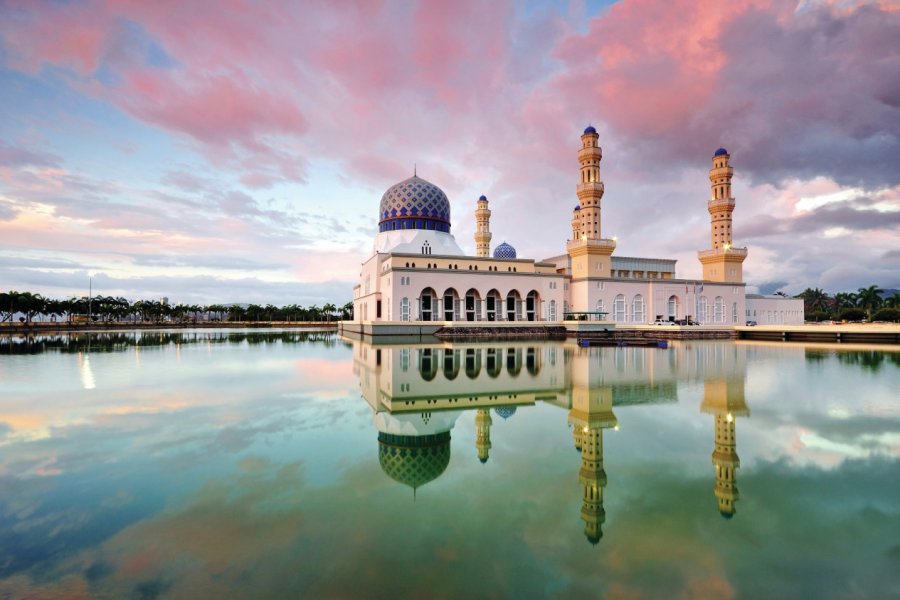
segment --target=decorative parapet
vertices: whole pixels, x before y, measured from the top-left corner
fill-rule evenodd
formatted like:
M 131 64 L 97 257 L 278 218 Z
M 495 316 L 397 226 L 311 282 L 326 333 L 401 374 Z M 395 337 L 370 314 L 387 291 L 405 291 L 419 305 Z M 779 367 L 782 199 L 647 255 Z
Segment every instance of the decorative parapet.
M 710 258 L 723 256 L 727 257 L 731 257 L 735 259 L 740 258 L 742 259 L 747 257 L 748 253 L 747 247 L 741 248 L 732 247 L 727 249 L 714 249 L 699 251 L 698 254 L 699 259 L 702 260 Z
M 610 254 L 616 247 L 616 241 L 612 239 L 583 239 L 579 240 L 569 240 L 567 243 L 567 250 L 577 247 L 597 248 L 599 249 L 608 250 Z

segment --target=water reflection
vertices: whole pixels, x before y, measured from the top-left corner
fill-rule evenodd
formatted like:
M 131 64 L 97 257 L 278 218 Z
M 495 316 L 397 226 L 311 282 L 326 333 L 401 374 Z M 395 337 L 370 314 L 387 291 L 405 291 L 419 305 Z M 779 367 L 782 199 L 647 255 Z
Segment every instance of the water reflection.
M 279 343 L 319 342 L 326 346 L 336 344 L 337 338 L 333 330 L 279 330 L 262 332 L 258 330 L 238 331 L 201 329 L 172 331 L 145 330 L 122 332 L 71 332 L 35 335 L 0 335 L 0 355 L 32 355 L 48 352 L 71 353 L 101 353 L 119 352 L 132 348 L 176 346 L 187 344 L 238 344 L 261 345 Z
M 605 520 L 604 491 L 607 484 L 603 445 L 604 430 L 619 430 L 614 407 L 677 403 L 679 384 L 703 384 L 704 393 L 700 411 L 714 415 L 714 449 L 711 460 L 715 468 L 714 494 L 722 517 L 734 517 L 737 492 L 736 471 L 739 466 L 735 429 L 737 416 L 750 416 L 744 395 L 747 348 L 728 342 L 672 344 L 669 349 L 621 347 L 613 348 L 582 348 L 572 341 L 539 344 L 518 341 L 492 345 L 468 343 L 421 344 L 407 347 L 376 346 L 356 340 L 353 344 L 354 370 L 359 377 L 361 392 L 371 409 L 378 440 L 379 464 L 389 477 L 412 488 L 414 498 L 418 489 L 440 477 L 449 468 L 451 452 L 451 432 L 461 418 L 474 419 L 475 456 L 483 465 L 490 459 L 492 412 L 506 420 L 520 407 L 546 403 L 567 411 L 566 422 L 581 460 L 577 478 L 581 491 L 581 514 L 586 540 L 595 545 L 602 539 Z

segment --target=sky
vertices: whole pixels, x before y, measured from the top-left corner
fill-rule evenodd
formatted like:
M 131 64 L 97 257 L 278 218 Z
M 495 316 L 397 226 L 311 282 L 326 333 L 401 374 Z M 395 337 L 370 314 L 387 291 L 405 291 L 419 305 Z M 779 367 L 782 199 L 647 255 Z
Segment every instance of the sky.
M 597 128 L 603 150 L 603 236 L 618 238 L 617 255 L 677 258 L 677 276 L 696 279 L 702 273 L 695 253 L 709 246 L 708 173 L 715 148 L 727 147 L 734 170 L 734 244 L 750 250 L 743 268 L 749 291 L 797 293 L 810 286 L 837 293 L 865 286 L 900 287 L 900 1 L 628 0 L 617 2 L 334 2 L 328 3 L 135 1 L 0 2 L 0 289 L 27 290 L 58 298 L 93 293 L 186 303 L 247 302 L 302 305 L 347 302 L 377 230 L 377 204 L 386 189 L 414 172 L 444 189 L 451 201 L 454 236 L 473 255 L 474 208 L 480 194 L 489 197 L 494 245 L 507 241 L 524 257 L 539 259 L 564 253 L 578 175 L 579 134 L 589 123 Z

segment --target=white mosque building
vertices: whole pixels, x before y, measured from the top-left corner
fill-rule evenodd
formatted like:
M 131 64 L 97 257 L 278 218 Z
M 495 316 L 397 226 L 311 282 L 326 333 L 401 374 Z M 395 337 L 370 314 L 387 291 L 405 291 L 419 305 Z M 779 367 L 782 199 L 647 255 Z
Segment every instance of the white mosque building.
M 474 256 L 467 255 L 452 236 L 450 201 L 439 187 L 415 175 L 390 187 L 380 199 L 378 230 L 371 255 L 365 260 L 353 295 L 354 321 L 358 324 L 380 325 L 431 322 L 558 322 L 577 319 L 608 320 L 620 325 L 645 325 L 659 319 L 666 321 L 692 320 L 707 325 L 743 325 L 748 320 L 757 320 L 756 298 L 746 296 L 741 265 L 749 252 L 732 244 L 732 214 L 736 204 L 731 192 L 732 169 L 729 154 L 723 147 L 715 151 L 710 172 L 711 194 L 707 206 L 711 219 L 710 247 L 697 253 L 703 269 L 702 280 L 677 278 L 674 259 L 615 256 L 616 241 L 601 236 L 601 209 L 604 187 L 600 172 L 602 153 L 596 128 L 585 128 L 578 153 L 579 177 L 576 188 L 578 202 L 571 215 L 572 236 L 563 254 L 539 261 L 519 258 L 513 246 L 503 242 L 490 253 L 490 210 L 485 195 L 477 200 Z M 768 322 L 803 324 L 802 300 L 765 298 Z

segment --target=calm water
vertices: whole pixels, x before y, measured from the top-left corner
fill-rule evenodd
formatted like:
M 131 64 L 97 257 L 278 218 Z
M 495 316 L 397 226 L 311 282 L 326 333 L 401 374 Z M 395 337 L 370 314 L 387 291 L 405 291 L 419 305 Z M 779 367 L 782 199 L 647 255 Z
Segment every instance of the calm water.
M 858 352 L 834 347 L 722 342 L 675 343 L 669 348 L 579 348 L 570 342 L 376 346 L 345 342 L 323 333 L 205 331 L 0 341 L 0 598 L 45 597 L 151 598 L 385 598 L 534 597 L 883 598 L 900 596 L 900 357 L 898 348 Z

